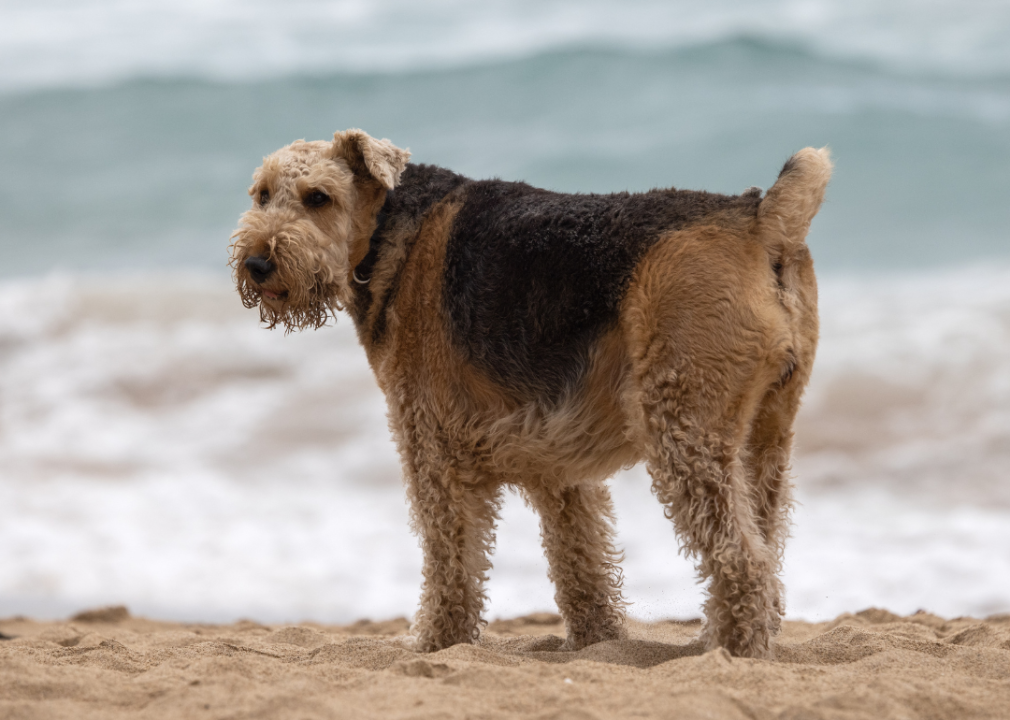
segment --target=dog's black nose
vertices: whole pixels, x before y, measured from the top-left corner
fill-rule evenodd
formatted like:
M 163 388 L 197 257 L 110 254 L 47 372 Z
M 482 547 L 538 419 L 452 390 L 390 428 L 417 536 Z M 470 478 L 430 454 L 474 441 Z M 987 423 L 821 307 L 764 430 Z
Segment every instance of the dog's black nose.
M 262 283 L 268 278 L 275 268 L 274 264 L 266 258 L 262 256 L 251 256 L 245 260 L 244 264 L 254 281 L 258 283 Z

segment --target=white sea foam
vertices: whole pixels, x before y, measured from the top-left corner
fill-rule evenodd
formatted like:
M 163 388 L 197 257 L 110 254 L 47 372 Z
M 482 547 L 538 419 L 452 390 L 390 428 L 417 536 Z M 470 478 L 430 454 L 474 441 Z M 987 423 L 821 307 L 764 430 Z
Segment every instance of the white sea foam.
M 0 614 L 60 615 L 90 605 L 125 602 L 136 611 L 171 618 L 347 621 L 413 613 L 420 583 L 420 553 L 410 532 L 397 459 L 386 428 L 383 402 L 346 318 L 332 329 L 289 335 L 261 330 L 221 277 L 157 277 L 108 280 L 54 277 L 0 284 Z M 1010 435 L 1010 269 L 974 269 L 942 274 L 822 281 L 823 336 L 817 370 L 799 425 L 798 504 L 785 570 L 790 615 L 816 620 L 875 604 L 906 613 L 922 607 L 948 616 L 1010 611 L 1010 494 L 1005 481 Z M 648 618 L 697 616 L 702 595 L 640 467 L 613 479 L 628 596 L 634 615 Z M 505 509 L 490 587 L 492 618 L 553 607 L 534 514 L 511 496 Z
M 715 0 L 704 4 L 655 0 L 626 0 L 620 3 L 567 0 L 498 0 L 476 3 L 459 0 L 307 0 L 281 4 L 250 0 L 73 0 L 36 0 L 31 3 L 0 1 L 0 83 L 6 88 L 101 83 L 142 75 L 168 76 L 187 75 L 249 79 L 297 73 L 321 74 L 341 70 L 409 71 L 426 66 L 456 65 L 525 55 L 566 46 L 604 43 L 643 47 L 674 47 L 710 42 L 742 35 L 801 44 L 836 56 L 869 60 L 907 69 L 924 67 L 954 73 L 1006 73 L 1010 68 L 1010 46 L 1005 41 L 1010 25 L 1010 6 L 987 0 L 939 0 L 924 6 L 915 0 Z

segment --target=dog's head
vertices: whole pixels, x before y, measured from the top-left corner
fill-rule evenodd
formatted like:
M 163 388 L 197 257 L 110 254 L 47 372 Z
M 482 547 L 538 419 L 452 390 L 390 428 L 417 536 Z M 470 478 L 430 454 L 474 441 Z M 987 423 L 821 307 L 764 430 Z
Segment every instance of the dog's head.
M 355 264 L 367 253 L 368 241 L 387 191 L 395 187 L 409 159 L 409 151 L 399 149 L 386 140 L 376 140 L 359 129 L 335 133 L 333 141 L 296 142 L 268 156 L 254 174 L 251 188 L 252 208 L 242 215 L 239 228 L 234 232 L 230 261 L 238 290 L 246 307 L 259 306 L 261 319 L 271 327 L 281 324 L 288 329 L 322 326 L 330 315 L 347 305 L 351 297 L 351 275 Z

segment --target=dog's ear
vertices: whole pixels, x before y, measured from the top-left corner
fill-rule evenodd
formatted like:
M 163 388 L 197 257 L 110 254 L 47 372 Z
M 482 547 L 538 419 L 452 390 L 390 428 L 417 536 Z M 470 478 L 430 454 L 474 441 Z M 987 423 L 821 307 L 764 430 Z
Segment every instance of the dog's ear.
M 350 129 L 345 131 L 335 133 L 333 148 L 334 157 L 340 157 L 344 159 L 355 174 L 369 176 L 373 178 L 386 189 L 393 189 L 399 182 L 400 176 L 409 160 L 411 152 L 394 146 L 388 139 L 376 140 L 360 129 Z

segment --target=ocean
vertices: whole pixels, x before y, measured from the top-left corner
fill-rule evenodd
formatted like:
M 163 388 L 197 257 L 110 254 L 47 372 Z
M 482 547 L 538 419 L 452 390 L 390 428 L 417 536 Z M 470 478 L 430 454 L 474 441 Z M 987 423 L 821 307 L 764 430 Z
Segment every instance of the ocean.
M 412 614 L 420 585 L 420 553 L 409 531 L 398 462 L 386 428 L 384 405 L 347 318 L 323 330 L 287 335 L 263 330 L 230 289 L 226 249 L 260 158 L 296 138 L 321 139 L 353 126 L 411 149 L 415 161 L 444 165 L 471 176 L 519 179 L 556 190 L 606 192 L 674 186 L 731 193 L 772 184 L 785 158 L 804 145 L 831 146 L 836 173 L 809 237 L 822 289 L 822 345 L 798 428 L 795 468 L 798 501 L 785 569 L 788 615 L 817 620 L 876 604 L 906 614 L 921 608 L 947 616 L 1010 612 L 1010 178 L 1010 2 L 878 1 L 644 2 L 324 2 L 43 0 L 30 5 L 0 0 L 0 457 L 0 613 L 55 617 L 89 606 L 120 602 L 150 616 L 192 620 L 344 621 Z M 697 617 L 702 595 L 640 467 L 613 479 L 630 612 L 641 618 Z M 511 496 L 504 511 L 489 589 L 491 618 L 554 608 L 534 514 Z

